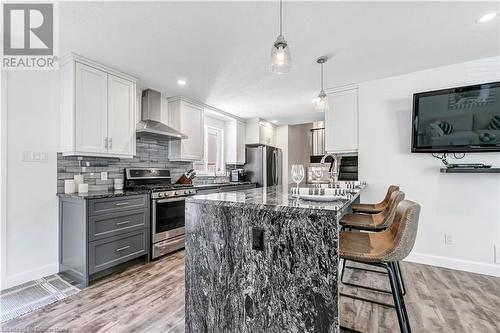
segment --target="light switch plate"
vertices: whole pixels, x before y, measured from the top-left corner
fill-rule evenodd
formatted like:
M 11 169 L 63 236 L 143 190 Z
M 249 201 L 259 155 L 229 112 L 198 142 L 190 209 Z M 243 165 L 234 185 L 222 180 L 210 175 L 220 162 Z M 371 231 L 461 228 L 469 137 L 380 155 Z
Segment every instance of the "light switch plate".
M 108 173 L 106 171 L 102 171 L 104 172 L 101 172 L 101 180 L 108 180 Z
M 27 162 L 41 162 L 45 163 L 48 162 L 48 152 L 43 152 L 27 151 L 23 151 L 22 161 Z
M 453 236 L 450 234 L 445 234 L 445 244 L 448 245 L 454 245 L 454 243 Z

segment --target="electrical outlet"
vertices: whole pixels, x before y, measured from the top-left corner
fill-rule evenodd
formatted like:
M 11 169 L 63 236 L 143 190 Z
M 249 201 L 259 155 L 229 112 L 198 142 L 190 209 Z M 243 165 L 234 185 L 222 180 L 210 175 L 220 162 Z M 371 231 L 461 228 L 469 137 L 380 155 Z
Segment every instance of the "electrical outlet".
M 450 234 L 445 234 L 444 236 L 444 240 L 446 245 L 454 245 L 454 243 L 453 236 Z
M 495 252 L 495 262 L 496 264 L 500 264 L 500 244 L 499 246 L 498 244 L 494 246 Z
M 101 180 L 108 180 L 108 173 L 106 171 L 102 171 L 104 172 L 101 172 Z

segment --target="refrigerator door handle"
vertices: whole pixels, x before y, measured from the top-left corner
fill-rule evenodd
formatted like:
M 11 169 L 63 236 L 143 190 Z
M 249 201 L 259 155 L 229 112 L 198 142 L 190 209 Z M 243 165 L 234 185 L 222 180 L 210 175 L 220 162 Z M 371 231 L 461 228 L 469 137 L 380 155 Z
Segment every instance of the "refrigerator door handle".
M 279 181 L 281 166 L 280 162 L 279 153 L 280 152 L 276 151 L 276 185 L 279 185 Z
M 278 185 L 277 176 L 277 167 L 278 169 L 277 161 L 278 163 L 277 156 L 277 151 L 275 150 L 273 150 L 273 185 Z
M 271 171 L 272 183 L 273 181 L 272 185 L 274 186 L 275 185 L 274 181 L 275 183 L 275 161 L 274 156 L 275 158 L 274 152 L 273 150 L 273 154 L 271 160 Z

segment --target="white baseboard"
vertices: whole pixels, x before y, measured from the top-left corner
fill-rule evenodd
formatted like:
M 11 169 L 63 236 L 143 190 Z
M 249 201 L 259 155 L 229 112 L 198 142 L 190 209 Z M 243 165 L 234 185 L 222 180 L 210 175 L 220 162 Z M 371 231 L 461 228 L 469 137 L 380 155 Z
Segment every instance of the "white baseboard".
M 6 289 L 12 287 L 34 280 L 53 274 L 58 273 L 59 269 L 58 263 L 52 263 L 27 271 L 11 275 L 6 275 L 1 287 L 1 289 Z
M 487 275 L 498 277 L 500 277 L 500 265 L 477 262 L 457 259 L 453 258 L 438 256 L 430 255 L 419 253 L 412 253 L 404 260 L 406 261 L 452 269 Z

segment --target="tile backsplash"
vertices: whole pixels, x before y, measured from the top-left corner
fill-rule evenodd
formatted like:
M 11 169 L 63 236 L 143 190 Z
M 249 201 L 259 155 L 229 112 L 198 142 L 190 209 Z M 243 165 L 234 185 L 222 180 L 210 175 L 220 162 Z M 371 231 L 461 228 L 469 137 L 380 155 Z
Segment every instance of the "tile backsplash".
M 69 179 L 73 179 L 74 175 L 80 174 L 84 174 L 84 182 L 89 184 L 89 191 L 113 190 L 113 179 L 118 178 L 124 178 L 124 169 L 128 167 L 148 167 L 165 168 L 170 169 L 173 183 L 186 171 L 192 167 L 192 162 L 172 162 L 168 160 L 168 141 L 148 138 L 138 138 L 136 142 L 136 156 L 132 158 L 81 157 L 77 156 L 63 156 L 59 152 L 57 159 L 57 170 L 58 174 L 57 189 L 58 194 L 64 192 L 64 180 Z M 108 180 L 101 180 L 101 172 L 108 172 Z

